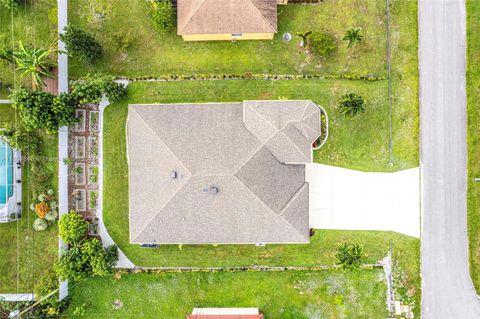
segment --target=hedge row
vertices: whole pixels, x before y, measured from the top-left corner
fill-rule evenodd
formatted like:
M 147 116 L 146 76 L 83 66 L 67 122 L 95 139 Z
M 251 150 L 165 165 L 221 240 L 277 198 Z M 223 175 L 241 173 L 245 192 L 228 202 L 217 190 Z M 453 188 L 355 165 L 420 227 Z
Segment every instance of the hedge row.
M 243 74 L 197 74 L 187 75 L 175 74 L 155 76 L 124 77 L 118 77 L 119 80 L 128 80 L 133 82 L 138 81 L 172 81 L 195 80 L 241 80 L 245 79 L 264 80 L 284 80 L 307 79 L 334 79 L 357 80 L 378 81 L 387 79 L 382 76 L 376 76 L 372 74 L 347 74 L 335 75 L 313 74 L 309 75 L 305 74 L 284 74 L 280 75 L 272 74 L 263 74 L 245 73 Z
M 206 268 L 198 267 L 136 267 L 132 269 L 117 269 L 121 272 L 146 273 L 185 273 L 198 272 L 202 273 L 207 272 L 215 272 L 213 273 L 222 272 L 273 272 L 296 271 L 313 271 L 336 270 L 341 270 L 340 266 L 336 265 L 320 265 L 318 266 L 250 266 L 228 267 L 204 267 Z M 360 267 L 363 269 L 383 268 L 381 264 L 378 263 L 374 264 L 365 264 Z

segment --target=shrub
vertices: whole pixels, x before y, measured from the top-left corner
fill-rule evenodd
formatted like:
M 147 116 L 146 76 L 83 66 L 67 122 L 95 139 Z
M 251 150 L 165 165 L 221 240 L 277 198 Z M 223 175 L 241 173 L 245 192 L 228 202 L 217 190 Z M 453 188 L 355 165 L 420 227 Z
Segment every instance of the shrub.
M 69 94 L 65 93 L 55 96 L 49 93 L 37 91 L 31 91 L 22 88 L 12 91 L 11 97 L 14 108 L 18 109 L 23 124 L 26 130 L 44 129 L 47 133 L 56 133 L 61 126 L 69 126 L 75 122 L 75 109 L 78 104 L 75 97 Z
M 118 259 L 118 251 L 116 246 L 111 246 L 106 249 L 104 249 L 101 242 L 95 238 L 90 238 L 77 245 L 73 246 L 61 256 L 60 260 L 54 266 L 54 270 L 61 280 L 79 281 L 90 276 L 105 276 L 112 273 L 112 268 Z
M 78 243 L 79 241 L 87 235 L 89 225 L 87 221 L 79 214 L 74 211 L 70 211 L 69 213 L 62 216 L 59 225 L 59 234 L 60 236 L 66 244 L 71 245 Z
M 42 218 L 38 218 L 34 221 L 33 225 L 33 229 L 37 231 L 43 231 L 47 229 L 48 228 L 48 224 L 47 221 Z
M 46 296 L 53 291 L 59 288 L 59 279 L 55 272 L 54 272 L 52 268 L 45 273 L 35 285 L 34 288 L 34 292 L 38 301 L 41 298 Z
M 341 96 L 341 98 L 338 103 L 340 109 L 340 113 L 351 116 L 358 114 L 356 113 L 364 112 L 366 108 L 365 107 L 365 102 L 362 96 L 359 95 L 355 93 L 349 93 Z
M 45 220 L 50 221 L 48 222 L 53 222 L 58 218 L 58 214 L 56 210 L 52 210 L 48 212 L 45 216 Z
M 21 5 L 25 5 L 26 4 L 28 0 L 0 0 L 0 6 L 2 6 L 7 9 L 11 9 L 12 8 L 16 9 L 17 8 Z
M 14 148 L 22 151 L 27 154 L 31 153 L 35 153 L 38 149 L 40 144 L 40 138 L 37 132 L 33 131 L 29 132 L 24 126 L 22 122 L 19 122 L 16 127 L 11 126 L 7 126 L 4 130 L 0 130 L 0 136 L 10 145 Z
M 337 251 L 335 255 L 337 260 L 337 264 L 343 269 L 351 270 L 360 268 L 364 260 L 365 256 L 362 246 L 357 243 L 348 243 L 347 242 L 337 245 Z
M 322 32 L 314 32 L 310 35 L 310 39 L 308 42 L 308 47 L 310 48 L 311 52 L 318 56 L 322 58 L 327 58 L 332 52 L 336 50 L 337 46 L 336 47 L 335 39 L 329 34 Z
M 41 218 L 45 218 L 46 214 L 50 211 L 50 207 L 49 207 L 48 203 L 41 201 L 43 202 L 38 203 L 35 207 L 35 211 L 38 217 Z
M 158 31 L 163 32 L 167 32 L 175 30 L 176 20 L 176 13 L 174 8 L 173 8 L 171 0 L 166 0 L 158 1 L 154 0 L 150 2 L 152 7 L 152 16 L 155 27 Z
M 98 41 L 89 33 L 81 29 L 68 24 L 64 29 L 64 32 L 60 35 L 60 39 L 64 42 L 67 50 L 70 55 L 76 57 L 85 62 L 92 63 L 102 56 L 102 48 Z
M 115 78 L 112 76 L 100 74 L 87 74 L 87 76 L 80 80 L 71 82 L 72 94 L 76 96 L 80 104 L 99 103 L 101 100 L 104 93 L 111 103 L 117 102 L 126 95 L 126 88 L 121 84 L 114 82 Z
M 362 41 L 363 37 L 362 33 L 361 35 L 361 30 L 363 29 L 359 28 L 352 27 L 347 30 L 343 38 L 341 39 L 344 41 L 348 41 L 348 43 L 347 47 L 350 48 L 357 42 L 358 42 Z

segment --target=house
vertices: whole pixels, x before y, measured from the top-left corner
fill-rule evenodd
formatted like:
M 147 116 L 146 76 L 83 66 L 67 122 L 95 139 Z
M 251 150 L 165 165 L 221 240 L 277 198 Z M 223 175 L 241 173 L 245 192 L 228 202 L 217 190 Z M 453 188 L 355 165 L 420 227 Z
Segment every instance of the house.
M 282 0 L 178 0 L 177 5 L 177 33 L 182 36 L 185 41 L 237 40 L 257 40 L 272 39 L 277 30 L 277 2 L 286 3 Z
M 305 179 L 305 163 L 312 162 L 312 144 L 320 134 L 320 109 L 311 101 L 278 100 L 274 101 L 246 101 L 239 103 L 129 105 L 127 139 L 129 174 L 129 206 L 130 242 L 141 244 L 234 244 L 294 243 L 309 243 L 309 186 Z
M 187 319 L 263 319 L 263 316 L 257 308 L 194 308 L 191 315 L 187 315 Z

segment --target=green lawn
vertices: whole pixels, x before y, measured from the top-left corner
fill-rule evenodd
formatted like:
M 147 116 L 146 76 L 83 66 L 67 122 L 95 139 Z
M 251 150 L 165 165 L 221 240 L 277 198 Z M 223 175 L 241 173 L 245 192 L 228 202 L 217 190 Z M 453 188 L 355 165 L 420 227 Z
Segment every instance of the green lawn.
M 328 0 L 318 6 L 290 5 L 278 7 L 279 32 L 275 36 L 274 41 L 202 42 L 186 43 L 175 32 L 160 34 L 154 30 L 148 5 L 144 1 L 130 0 L 110 0 L 111 8 L 103 22 L 89 24 L 85 6 L 86 0 L 77 0 L 70 6 L 69 19 L 74 25 L 82 27 L 92 32 L 101 43 L 104 49 L 104 57 L 94 65 L 86 65 L 73 58 L 69 73 L 74 77 L 90 72 L 99 70 L 116 75 L 132 76 L 147 75 L 205 73 L 243 73 L 247 72 L 260 73 L 316 73 L 335 74 L 352 73 L 386 75 L 386 65 L 385 1 Z M 309 31 L 327 31 L 335 36 L 339 49 L 331 58 L 323 61 L 305 52 L 298 46 L 299 40 L 294 33 Z M 346 29 L 353 26 L 362 27 L 365 38 L 361 44 L 351 49 L 341 40 Z M 118 45 L 113 38 L 118 36 L 131 39 L 131 46 L 125 50 L 118 50 Z M 281 37 L 286 31 L 295 36 L 291 42 L 284 42 Z
M 19 221 L 4 224 L 0 224 L 0 241 L 2 244 L 0 247 L 0 293 L 8 293 L 33 292 L 33 286 L 41 275 L 50 267 L 56 259 L 58 251 L 57 228 L 53 227 L 46 231 L 42 232 L 34 231 L 32 227 L 33 222 L 36 217 L 35 213 L 30 211 L 29 207 L 32 196 L 32 181 L 30 177 L 30 165 L 23 166 L 22 188 L 23 192 L 22 201 L 23 210 L 22 217 Z M 57 136 L 42 135 L 43 139 L 42 154 L 45 158 L 40 160 L 45 160 L 45 167 L 52 172 L 56 173 L 57 165 Z M 8 123 L 15 123 L 15 110 L 8 105 L 0 104 L 0 127 L 4 127 Z M 56 186 L 56 178 L 51 183 Z
M 134 263 L 143 266 L 224 266 L 255 265 L 307 265 L 330 264 L 334 262 L 333 252 L 337 243 L 346 240 L 355 240 L 365 245 L 368 255 L 368 262 L 376 262 L 387 254 L 390 241 L 393 243 L 395 258 L 408 277 L 406 285 L 410 287 L 419 305 L 419 240 L 393 233 L 379 232 L 318 231 L 309 245 L 268 245 L 264 247 L 256 247 L 252 245 L 223 245 L 216 247 L 209 245 L 182 246 L 181 250 L 176 246 L 162 246 L 157 249 L 147 249 L 129 244 L 128 229 L 128 170 L 126 158 L 126 136 L 125 127 L 127 115 L 128 103 L 216 102 L 221 101 L 240 101 L 244 99 L 275 98 L 282 96 L 292 99 L 299 98 L 309 98 L 326 108 L 330 115 L 331 134 L 324 149 L 315 154 L 315 159 L 325 163 L 358 168 L 383 170 L 400 169 L 399 163 L 403 163 L 402 168 L 415 166 L 416 162 L 411 154 L 404 154 L 405 158 L 398 158 L 393 168 L 388 165 L 387 139 L 379 139 L 377 133 L 388 129 L 382 123 L 386 115 L 385 103 L 375 99 L 379 92 L 384 90 L 385 82 L 377 82 L 317 80 L 267 81 L 245 80 L 241 81 L 193 81 L 158 83 L 134 83 L 129 85 L 128 98 L 117 104 L 106 107 L 104 122 L 104 188 L 110 190 L 104 193 L 104 220 L 113 239 Z M 335 98 L 339 93 L 353 88 L 366 96 L 371 109 L 357 118 L 347 119 L 337 115 L 335 107 Z M 337 152 L 343 156 L 336 156 Z
M 268 319 L 347 318 L 384 318 L 388 316 L 385 300 L 386 287 L 382 270 L 366 270 L 350 272 L 333 271 L 305 272 L 259 273 L 253 272 L 235 273 L 123 274 L 120 280 L 108 279 L 91 279 L 73 288 L 71 292 L 72 303 L 65 314 L 70 318 L 100 317 L 117 318 L 157 318 L 161 319 L 184 318 L 196 307 L 258 307 Z M 121 309 L 114 309 L 113 304 L 117 300 L 122 303 Z M 77 308 L 77 315 L 73 315 Z
M 468 223 L 470 266 L 470 272 L 476 289 L 480 294 L 480 184 L 473 181 L 475 177 L 480 177 L 480 110 L 479 106 L 480 96 L 480 40 L 477 35 L 480 31 L 480 2 L 473 0 L 467 0 L 467 101 L 468 123 Z
M 16 47 L 20 40 L 26 45 L 48 48 L 56 38 L 56 17 L 53 22 L 49 17 L 49 12 L 52 11 L 52 14 L 55 18 L 56 0 L 34 0 L 29 2 L 28 6 L 23 6 L 13 12 L 13 36 Z M 0 5 L 0 48 L 4 46 L 12 48 L 12 12 Z M 13 71 L 12 66 L 0 60 L 0 81 L 8 85 L 13 85 Z M 6 96 L 7 92 L 0 90 L 0 98 Z M 29 82 L 18 82 L 17 84 L 25 84 Z M 17 73 L 17 80 L 19 79 Z

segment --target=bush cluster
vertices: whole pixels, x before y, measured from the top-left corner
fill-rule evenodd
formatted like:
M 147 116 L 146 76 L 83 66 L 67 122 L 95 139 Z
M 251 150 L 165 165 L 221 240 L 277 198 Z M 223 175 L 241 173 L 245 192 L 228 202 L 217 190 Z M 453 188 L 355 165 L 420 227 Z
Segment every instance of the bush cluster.
M 107 75 L 97 74 L 89 74 L 84 78 L 70 83 L 73 96 L 74 94 L 80 104 L 99 103 L 101 100 L 104 94 L 110 102 L 113 103 L 118 101 L 125 96 L 127 92 L 125 87 L 121 84 L 115 82 L 115 77 Z
M 308 43 L 308 48 L 309 46 L 310 51 L 321 58 L 326 58 L 332 54 L 337 48 L 334 37 L 328 33 L 322 32 L 313 32 L 310 36 Z
M 152 18 L 156 29 L 161 32 L 169 32 L 175 30 L 176 20 L 176 12 L 172 4 L 171 0 L 160 0 L 162 1 L 151 0 L 150 2 L 152 10 Z
M 361 245 L 357 243 L 352 243 L 347 242 L 337 245 L 337 251 L 335 255 L 337 261 L 337 265 L 339 265 L 342 269 L 351 270 L 360 268 L 366 256 Z
M 50 225 L 55 223 L 55 222 L 58 217 L 57 204 L 55 198 L 53 189 L 49 189 L 48 191 L 40 194 L 33 199 L 31 204 L 30 209 L 36 213 L 38 217 L 34 222 L 33 227 L 36 231 L 43 231 L 47 229 Z M 52 176 L 48 175 L 49 179 Z
M 59 234 L 65 243 L 69 245 L 73 245 L 80 242 L 87 234 L 89 225 L 87 221 L 79 214 L 74 211 L 70 211 L 69 213 L 62 216 L 59 223 Z
M 79 214 L 71 210 L 68 214 L 62 216 L 59 225 L 59 235 L 69 247 L 54 266 L 55 273 L 61 280 L 78 281 L 91 276 L 106 276 L 112 272 L 112 268 L 118 259 L 118 251 L 116 246 L 111 246 L 105 249 L 103 247 L 101 241 L 95 238 L 88 237 L 88 231 L 89 223 Z
M 61 256 L 60 260 L 54 266 L 54 270 L 61 280 L 68 280 L 74 282 L 84 279 L 90 276 L 105 276 L 112 273 L 112 268 L 118 259 L 118 251 L 116 246 L 111 246 L 105 249 L 103 247 L 101 242 L 95 238 L 88 238 L 73 246 Z
M 349 93 L 341 96 L 341 98 L 338 103 L 340 109 L 340 113 L 351 116 L 355 115 L 361 112 L 364 112 L 366 108 L 365 106 L 365 102 L 362 96 L 359 95 L 355 93 Z
M 78 104 L 75 98 L 69 94 L 65 93 L 56 96 L 46 92 L 34 91 L 30 91 L 23 88 L 12 91 L 11 98 L 13 107 L 19 110 L 21 119 L 26 130 L 30 131 L 38 129 L 43 129 L 50 133 L 55 133 L 59 127 L 72 125 L 75 121 L 75 109 Z
M 77 57 L 81 60 L 88 63 L 92 63 L 102 56 L 102 47 L 93 35 L 81 29 L 68 24 L 64 29 L 63 33 L 60 35 L 60 39 L 64 42 L 67 50 L 70 55 L 74 57 Z

